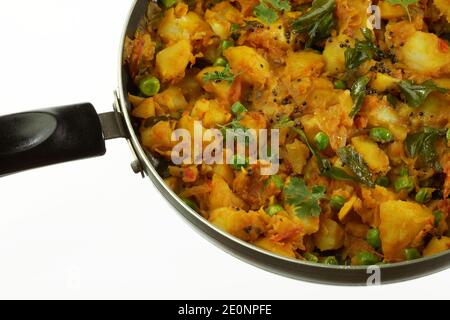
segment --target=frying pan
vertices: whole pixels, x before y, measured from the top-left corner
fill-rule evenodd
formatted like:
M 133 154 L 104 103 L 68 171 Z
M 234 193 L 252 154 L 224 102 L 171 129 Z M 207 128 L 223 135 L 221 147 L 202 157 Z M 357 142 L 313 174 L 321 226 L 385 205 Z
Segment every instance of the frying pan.
M 215 227 L 188 206 L 172 191 L 167 187 L 158 173 L 159 161 L 143 149 L 136 134 L 134 121 L 130 115 L 131 108 L 127 95 L 128 90 L 132 85 L 125 66 L 119 65 L 119 83 L 114 98 L 114 111 L 98 115 L 91 103 L 76 104 L 62 107 L 50 108 L 0 117 L 0 176 L 11 174 L 48 165 L 75 160 L 104 155 L 106 151 L 105 140 L 123 138 L 129 143 L 133 158 L 132 167 L 136 174 L 147 175 L 161 193 L 173 206 L 196 230 L 225 251 L 249 263 L 266 270 L 292 278 L 314 282 L 341 285 L 365 285 L 375 276 L 384 284 L 411 279 L 430 274 L 447 268 L 450 264 L 450 251 L 437 255 L 403 263 L 381 265 L 376 267 L 330 266 L 286 258 L 265 251 L 234 237 Z M 146 11 L 149 0 L 136 0 L 132 7 L 123 38 L 123 44 L 126 36 L 132 37 Z M 119 51 L 122 58 L 123 46 Z

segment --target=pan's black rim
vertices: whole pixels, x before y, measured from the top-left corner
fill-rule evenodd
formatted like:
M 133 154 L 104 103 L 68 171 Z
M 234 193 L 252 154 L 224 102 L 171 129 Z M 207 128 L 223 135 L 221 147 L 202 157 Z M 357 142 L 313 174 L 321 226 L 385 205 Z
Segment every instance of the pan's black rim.
M 126 125 L 129 131 L 131 144 L 143 166 L 145 172 L 162 195 L 176 210 L 179 214 L 207 239 L 230 254 L 253 265 L 265 270 L 284 276 L 304 281 L 325 284 L 354 286 L 369 285 L 368 280 L 375 270 L 371 267 L 363 266 L 332 266 L 291 259 L 279 256 L 254 246 L 234 237 L 215 227 L 188 206 L 174 193 L 167 187 L 155 168 L 154 168 L 146 155 L 133 128 L 133 124 L 129 114 L 130 106 L 127 97 L 128 85 L 128 78 L 126 70 L 122 66 L 123 57 L 121 56 L 124 48 L 120 47 L 119 93 L 120 107 L 125 119 Z M 450 250 L 437 255 L 400 263 L 380 265 L 376 267 L 379 271 L 380 279 L 380 284 L 386 284 L 409 280 L 425 276 L 447 269 L 450 265 Z M 123 44 L 126 36 L 132 36 L 146 10 L 149 0 L 136 0 L 132 7 L 122 41 Z

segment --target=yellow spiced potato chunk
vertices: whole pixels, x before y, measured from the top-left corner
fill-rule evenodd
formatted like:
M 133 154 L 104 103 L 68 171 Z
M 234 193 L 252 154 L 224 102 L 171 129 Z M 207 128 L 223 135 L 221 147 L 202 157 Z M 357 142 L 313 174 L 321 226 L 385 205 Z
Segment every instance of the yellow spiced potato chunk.
M 270 76 L 270 68 L 269 64 L 266 59 L 262 56 L 253 48 L 245 46 L 239 46 L 237 47 L 232 47 L 228 49 L 224 52 L 224 56 L 226 57 L 230 64 L 232 70 L 237 73 L 241 73 L 242 79 L 248 83 L 254 83 L 258 84 L 262 86 L 266 83 Z
M 386 260 L 392 262 L 405 260 L 404 250 L 408 248 L 419 235 L 423 231 L 432 228 L 434 221 L 434 217 L 430 209 L 416 203 L 403 201 L 387 201 L 381 204 L 380 209 L 380 215 L 381 223 L 379 229 L 380 229 L 383 252 Z
M 160 76 L 163 82 L 172 82 L 180 79 L 184 77 L 186 68 L 193 59 L 192 50 L 192 46 L 188 40 L 180 40 L 180 41 L 169 47 L 159 52 L 156 57 L 156 67 Z
M 360 153 L 369 167 L 371 169 L 376 172 L 386 173 L 389 169 L 389 159 L 385 152 L 379 147 L 377 143 L 366 137 L 359 136 L 352 139 L 352 143 L 358 153 Z
M 440 238 L 435 237 L 431 240 L 424 250 L 423 253 L 424 256 L 431 256 L 445 251 L 449 249 L 450 249 L 450 238 L 444 236 Z
M 266 230 L 265 224 L 259 213 L 254 211 L 250 211 L 248 212 L 243 210 L 226 207 L 222 207 L 212 211 L 210 215 L 209 221 L 221 229 L 243 240 L 250 241 L 254 241 Z
M 448 72 L 450 68 L 450 51 L 445 41 L 439 38 L 434 34 L 420 31 L 416 31 L 411 37 L 407 39 L 403 46 L 400 47 L 401 58 L 408 68 L 412 70 L 420 73 L 432 75 L 444 72 Z
M 317 53 L 310 51 L 305 51 L 307 52 L 290 53 L 287 58 L 286 65 L 286 74 L 290 76 L 294 80 L 304 77 L 320 75 L 324 69 L 325 63 L 323 56 Z

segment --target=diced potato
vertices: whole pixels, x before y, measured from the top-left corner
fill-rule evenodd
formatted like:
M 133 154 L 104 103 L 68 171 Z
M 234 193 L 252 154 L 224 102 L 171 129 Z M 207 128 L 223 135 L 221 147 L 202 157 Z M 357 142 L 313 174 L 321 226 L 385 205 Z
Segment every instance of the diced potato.
M 162 106 L 166 107 L 169 112 L 173 112 L 182 111 L 187 107 L 187 102 L 180 88 L 174 86 L 170 86 L 170 87 L 154 97 L 155 102 Z
M 188 40 L 181 40 L 175 44 L 166 48 L 158 53 L 156 57 L 156 68 L 160 76 L 161 82 L 174 82 L 184 77 L 186 68 L 190 62 L 194 62 L 194 58 L 192 52 L 192 46 Z
M 373 100 L 370 108 L 367 112 L 368 123 L 369 127 L 384 127 L 390 130 L 396 139 L 397 140 L 404 140 L 408 134 L 408 130 L 403 121 L 399 116 L 395 109 L 389 105 L 388 105 L 387 101 L 381 100 L 383 101 Z
M 205 18 L 216 35 L 217 35 L 222 39 L 228 39 L 231 34 L 231 23 L 242 24 L 243 20 L 242 14 L 234 7 L 229 2 L 225 1 L 219 3 L 210 10 L 206 10 L 205 14 Z
M 232 47 L 228 49 L 224 52 L 224 56 L 227 58 L 234 73 L 239 73 L 245 82 L 251 84 L 258 84 L 262 87 L 270 77 L 271 74 L 269 65 L 265 58 L 262 56 L 253 48 L 245 46 L 239 46 L 237 47 Z
M 320 218 L 318 217 L 297 217 L 299 218 L 295 218 L 295 220 L 302 229 L 302 233 L 305 235 L 310 235 L 315 233 L 319 230 L 320 224 Z M 292 208 L 288 207 L 288 213 L 289 211 L 291 215 L 295 215 L 292 212 Z
M 215 209 L 224 207 L 243 208 L 247 208 L 246 203 L 236 195 L 234 194 L 224 179 L 220 175 L 214 174 L 212 181 L 212 189 L 211 193 L 209 197 L 209 207 L 211 211 Z
M 257 130 L 257 134 L 258 133 L 258 129 L 265 129 L 267 126 L 266 118 L 265 118 L 264 114 L 257 112 L 249 112 L 244 115 L 240 121 L 240 124 L 246 128 L 251 129 Z
M 354 40 L 348 36 L 344 34 L 340 34 L 340 35 L 327 41 L 323 53 L 323 57 L 325 60 L 326 72 L 331 75 L 341 73 L 345 71 L 345 56 L 344 56 L 346 48 L 340 45 L 344 43 L 347 43 L 352 46 L 354 42 Z
M 325 219 L 320 223 L 320 228 L 318 232 L 314 234 L 314 242 L 317 248 L 319 248 L 321 251 L 334 250 L 338 249 L 343 246 L 345 233 L 342 227 L 338 223 L 333 220 L 329 219 Z
M 448 0 L 433 0 L 433 3 L 446 18 L 449 23 L 450 23 L 450 4 Z
M 155 102 L 153 98 L 147 98 L 135 108 L 133 109 L 132 114 L 133 116 L 138 118 L 145 119 L 156 116 L 155 115 Z
M 304 168 L 310 155 L 310 151 L 308 147 L 297 139 L 292 143 L 286 145 L 287 155 L 287 160 L 292 167 L 295 174 L 302 174 Z
M 319 76 L 322 72 L 324 68 L 325 64 L 324 57 L 323 59 L 322 55 L 311 51 L 303 51 L 301 52 L 290 52 L 287 57 L 286 64 L 285 73 L 290 76 L 292 80 L 296 80 L 303 77 Z
M 203 79 L 206 73 L 222 72 L 224 69 L 224 67 L 218 66 L 216 67 L 208 67 L 202 70 L 197 76 L 197 80 L 201 85 L 205 91 L 215 94 L 216 97 L 223 101 L 226 101 L 232 93 L 233 88 L 233 84 L 226 81 L 214 82 L 216 81 L 204 81 Z
M 400 51 L 400 59 L 409 69 L 428 75 L 435 75 L 444 72 L 448 72 L 450 68 L 450 51 L 445 41 L 437 37 L 435 34 L 418 31 L 416 31 L 411 37 L 407 39 L 403 46 L 400 46 L 399 53 Z
M 171 136 L 173 131 L 172 124 L 168 121 L 161 121 L 152 127 L 144 129 L 141 133 L 142 144 L 146 147 L 153 151 L 165 154 L 165 152 L 170 150 L 174 144 L 171 140 Z
M 371 81 L 371 87 L 377 91 L 380 92 L 384 92 L 390 90 L 395 87 L 395 85 L 401 80 L 392 77 L 388 75 L 380 73 L 377 73 L 375 78 Z
M 338 214 L 339 220 L 342 222 L 348 215 L 351 211 L 354 205 L 358 198 L 357 199 L 356 195 L 353 195 L 350 200 L 348 200 L 340 210 Z
M 385 152 L 380 148 L 377 143 L 369 139 L 368 137 L 359 136 L 352 139 L 352 143 L 356 151 L 361 154 L 364 160 L 372 171 L 379 173 L 386 174 L 390 170 L 389 163 L 389 159 Z
M 385 1 L 379 1 L 378 4 L 379 7 L 381 12 L 381 18 L 384 19 L 393 19 L 400 18 L 406 15 L 406 12 L 404 8 L 403 8 L 399 5 L 392 5 Z
M 212 211 L 210 214 L 209 221 L 216 226 L 225 231 L 245 241 L 255 241 L 263 234 L 266 228 L 265 224 L 259 213 L 254 211 L 247 212 L 243 210 L 235 209 L 228 207 L 222 207 Z
M 408 248 L 418 235 L 424 230 L 431 229 L 434 222 L 434 217 L 431 210 L 416 203 L 401 201 L 388 201 L 381 204 L 380 209 L 380 213 L 381 223 L 379 228 L 381 236 L 383 252 L 386 260 L 390 262 L 401 261 L 405 259 L 404 254 L 404 249 Z
M 202 40 L 205 45 L 209 43 L 212 35 L 213 35 L 212 31 L 208 24 L 196 13 L 192 11 L 187 12 L 187 7 L 183 8 L 184 4 L 180 4 L 175 8 L 171 8 L 166 11 L 164 17 L 161 21 L 158 27 L 158 33 L 160 36 L 166 43 L 171 44 L 175 43 L 181 40 L 192 40 L 190 41 Z
M 450 249 L 450 238 L 445 236 L 440 238 L 435 237 L 431 240 L 423 251 L 423 256 L 431 256 L 445 251 Z
M 206 128 L 212 128 L 218 125 L 222 125 L 228 123 L 231 119 L 231 114 L 226 111 L 216 100 L 200 99 L 195 104 L 192 110 L 191 115 L 198 120 L 202 121 L 202 125 Z
M 295 258 L 296 256 L 291 244 L 287 243 L 285 243 L 275 242 L 266 237 L 264 237 L 254 242 L 254 246 L 255 245 L 263 249 L 274 253 L 283 256 L 291 258 Z
M 216 174 L 220 176 L 226 181 L 228 185 L 231 185 L 233 182 L 234 176 L 234 172 L 232 168 L 228 165 L 224 164 L 216 164 L 215 166 L 214 164 L 213 170 L 214 174 Z

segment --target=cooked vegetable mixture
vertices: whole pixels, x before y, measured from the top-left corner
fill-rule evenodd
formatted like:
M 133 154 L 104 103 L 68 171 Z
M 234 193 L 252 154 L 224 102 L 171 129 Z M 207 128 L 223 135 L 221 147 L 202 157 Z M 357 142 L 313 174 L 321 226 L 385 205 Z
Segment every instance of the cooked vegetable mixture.
M 279 255 L 323 264 L 367 265 L 398 262 L 433 255 L 449 249 L 450 141 L 450 0 L 388 0 L 384 1 L 344 0 L 161 0 L 150 3 L 145 18 L 132 39 L 127 39 L 125 61 L 135 85 L 129 95 L 142 143 L 151 157 L 158 160 L 158 167 L 166 182 L 185 202 L 213 224 L 236 237 Z M 280 167 L 276 176 L 261 175 L 261 163 L 251 164 L 245 159 L 237 159 L 231 164 L 174 165 L 170 154 L 176 144 L 170 137 L 175 129 L 184 128 L 193 134 L 194 121 L 200 121 L 205 129 L 280 129 Z M 370 17 L 370 4 L 378 6 L 382 15 Z M 372 28 L 370 22 L 378 19 L 379 28 Z

